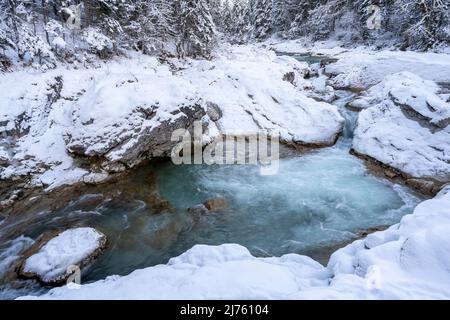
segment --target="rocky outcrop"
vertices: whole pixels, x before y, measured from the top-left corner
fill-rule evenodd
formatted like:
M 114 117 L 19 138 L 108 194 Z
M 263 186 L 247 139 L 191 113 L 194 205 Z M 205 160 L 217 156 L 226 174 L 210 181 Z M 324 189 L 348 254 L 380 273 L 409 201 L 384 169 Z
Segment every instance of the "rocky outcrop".
M 77 136 L 69 134 L 67 136 L 66 142 L 69 152 L 76 156 L 99 158 L 102 159 L 101 167 L 107 171 L 112 172 L 122 171 L 129 167 L 133 167 L 141 163 L 142 161 L 156 157 L 166 157 L 170 156 L 171 150 L 179 142 L 171 140 L 172 133 L 179 129 L 184 129 L 192 131 L 194 121 L 200 121 L 206 114 L 205 109 L 202 104 L 193 102 L 193 104 L 182 106 L 178 109 L 171 112 L 171 117 L 163 120 L 158 107 L 142 108 L 136 108 L 129 118 L 134 120 L 129 122 L 130 130 L 119 131 L 113 138 L 110 134 L 94 135 L 81 134 Z M 150 122 L 154 121 L 153 125 L 146 125 L 146 122 Z M 86 128 L 83 132 L 90 132 L 90 128 Z M 114 127 L 110 132 L 114 134 Z M 94 145 L 100 146 L 98 148 L 92 147 Z M 88 125 L 94 125 L 94 122 Z
M 353 144 L 353 153 L 367 161 L 386 176 L 392 179 L 398 178 L 404 181 L 412 187 L 428 194 L 436 194 L 443 184 L 450 181 L 450 128 L 448 124 L 450 116 L 450 104 L 440 96 L 439 87 L 433 82 L 424 80 L 408 71 L 389 76 L 381 83 L 367 91 L 357 104 L 364 109 L 359 116 Z

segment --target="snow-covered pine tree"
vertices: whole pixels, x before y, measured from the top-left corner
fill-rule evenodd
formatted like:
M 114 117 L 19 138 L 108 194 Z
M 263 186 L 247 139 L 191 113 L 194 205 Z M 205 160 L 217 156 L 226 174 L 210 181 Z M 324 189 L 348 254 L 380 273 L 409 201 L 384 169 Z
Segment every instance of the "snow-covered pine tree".
M 208 2 L 212 18 L 217 30 L 223 32 L 224 32 L 223 17 L 222 13 L 223 11 L 222 0 L 208 0 Z
M 225 0 L 222 2 L 221 9 L 221 24 L 222 26 L 221 31 L 231 36 L 233 35 L 233 24 L 235 23 L 233 13 L 232 15 L 233 7 L 236 6 L 229 1 L 231 0 Z
M 420 49 L 427 49 L 437 44 L 438 43 L 446 40 L 441 38 L 440 30 L 449 25 L 450 5 L 448 1 L 442 0 L 398 0 L 401 8 L 405 17 L 404 21 L 405 33 L 405 46 Z M 446 42 L 450 41 L 448 38 Z
M 17 28 L 15 33 L 13 30 L 13 23 L 14 19 L 12 15 L 14 8 L 7 1 L 0 3 L 0 71 L 8 70 L 12 63 L 12 57 L 17 54 L 16 47 L 16 42 L 18 38 L 18 32 Z M 16 29 L 18 24 L 15 24 Z
M 310 0 L 286 0 L 290 2 L 288 8 L 292 17 L 292 21 L 287 30 L 286 31 L 286 35 L 291 38 L 295 38 L 301 36 L 305 36 L 307 32 L 306 31 L 306 24 L 308 20 L 309 16 L 309 11 L 314 7 L 315 3 Z
M 251 34 L 253 39 L 259 40 L 263 40 L 269 37 L 273 31 L 272 10 L 272 0 L 254 0 L 254 1 L 251 7 L 252 13 L 252 27 Z
M 307 21 L 305 25 L 307 33 L 311 35 L 314 40 L 320 39 L 324 39 L 330 36 L 335 30 L 335 25 L 337 20 L 346 10 L 346 6 L 347 0 L 327 0 L 324 4 L 317 6 L 313 9 L 309 11 L 309 15 Z
M 232 17 L 231 22 L 230 37 L 233 42 L 239 43 L 243 43 L 247 40 L 250 30 L 250 11 L 249 2 L 246 0 L 234 0 L 234 4 L 232 9 L 231 16 Z
M 147 14 L 150 23 L 153 30 L 152 37 L 159 39 L 164 42 L 168 40 L 172 36 L 174 36 L 175 32 L 173 12 L 173 2 L 165 0 L 152 0 L 146 1 L 148 4 L 148 9 Z
M 178 21 L 177 26 L 178 30 L 177 49 L 179 57 L 191 56 L 194 57 L 202 57 L 209 58 L 212 47 L 215 41 L 216 29 L 212 18 L 207 0 L 176 0 L 176 14 Z
M 128 36 L 133 43 L 133 47 L 138 49 L 145 53 L 154 53 L 163 51 L 170 39 L 174 37 L 176 31 L 174 15 L 174 2 L 165 0 L 142 0 L 140 1 L 136 1 L 136 17 L 130 20 L 127 26 L 124 27 Z
M 291 5 L 292 0 L 272 0 L 272 21 L 273 31 L 282 34 L 287 31 L 290 25 L 295 17 L 294 11 Z
M 19 33 L 20 17 L 18 11 L 19 8 L 22 4 L 22 0 L 8 0 L 0 2 L 0 22 L 3 30 L 4 27 L 4 38 L 2 42 L 6 45 L 17 43 L 19 40 Z

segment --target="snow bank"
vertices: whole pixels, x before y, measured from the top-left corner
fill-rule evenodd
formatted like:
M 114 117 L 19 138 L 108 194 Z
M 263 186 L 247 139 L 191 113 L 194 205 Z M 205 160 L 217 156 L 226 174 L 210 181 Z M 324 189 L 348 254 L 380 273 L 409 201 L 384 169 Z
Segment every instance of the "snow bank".
M 0 176 L 5 179 L 31 175 L 33 185 L 43 185 L 51 188 L 80 181 L 97 181 L 107 177 L 108 173 L 120 171 L 138 164 L 145 157 L 167 156 L 175 143 L 169 140 L 174 129 L 190 127 L 195 120 L 202 120 L 208 129 L 205 133 L 205 144 L 224 133 L 243 134 L 265 131 L 270 135 L 280 135 L 283 141 L 305 144 L 326 145 L 333 144 L 343 125 L 343 120 L 335 106 L 308 98 L 303 94 L 303 88 L 311 85 L 303 77 L 308 65 L 287 57 L 278 57 L 272 52 L 247 46 L 224 49 L 220 56 L 211 61 L 200 61 L 190 60 L 183 62 L 174 59 L 163 65 L 154 57 L 136 55 L 89 69 L 70 69 L 60 68 L 43 73 L 33 73 L 22 71 L 0 75 L 0 90 L 3 94 L 0 100 L 0 130 L 12 139 L 7 150 L 1 150 Z M 94 170 L 89 168 L 88 159 L 81 168 L 75 159 L 79 156 L 104 160 L 99 167 L 97 162 Z M 221 119 L 211 119 L 206 111 L 208 105 L 216 105 L 221 111 Z M 288 72 L 295 78 L 290 82 L 282 80 Z
M 95 283 L 84 285 L 79 290 L 69 290 L 65 288 L 56 288 L 45 297 L 55 299 L 171 299 L 244 299 L 248 298 L 263 299 L 272 299 L 316 285 L 325 285 L 329 276 L 329 272 L 318 263 L 309 258 L 295 255 L 289 255 L 279 258 L 272 258 L 258 259 L 252 256 L 246 248 L 233 244 L 226 244 L 217 247 L 198 245 L 180 256 L 170 260 L 168 264 L 136 271 L 125 277 L 114 276 Z
M 450 227 L 450 187 L 434 199 L 424 202 L 417 207 L 412 215 L 405 216 L 400 223 L 384 231 L 375 233 L 362 240 L 357 241 L 338 251 L 333 255 L 327 268 L 307 257 L 293 254 L 277 258 L 255 258 L 244 248 L 238 245 L 229 244 L 215 247 L 198 245 L 176 258 L 171 259 L 167 265 L 161 265 L 136 271 L 125 277 L 113 276 L 101 281 L 83 285 L 80 289 L 57 288 L 40 297 L 21 297 L 24 299 L 284 299 L 450 299 L 450 259 L 448 255 L 450 248 L 450 236 L 447 231 Z
M 424 80 L 410 72 L 403 72 L 386 77 L 384 81 L 368 90 L 364 97 L 352 104 L 363 107 L 371 106 L 360 113 L 353 143 L 353 147 L 355 151 L 373 158 L 413 177 L 421 178 L 430 177 L 445 182 L 450 181 L 450 118 L 450 104 L 438 94 L 439 88 L 434 82 Z
M 78 265 L 82 266 L 100 250 L 106 245 L 106 239 L 103 234 L 92 228 L 76 228 L 64 231 L 49 241 L 35 254 L 26 259 L 21 269 L 21 274 L 28 277 L 37 277 L 42 281 L 46 283 L 54 283 L 63 280 L 67 277 L 67 271 L 69 266 L 74 265 Z

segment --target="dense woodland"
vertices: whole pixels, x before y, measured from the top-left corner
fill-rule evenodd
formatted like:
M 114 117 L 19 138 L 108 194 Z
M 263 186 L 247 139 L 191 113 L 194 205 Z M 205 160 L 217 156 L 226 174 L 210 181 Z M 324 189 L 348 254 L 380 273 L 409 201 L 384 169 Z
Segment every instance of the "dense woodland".
M 345 44 L 368 44 L 380 47 L 396 47 L 401 49 L 424 50 L 450 45 L 450 0 L 227 0 L 14 0 L 0 0 L 0 59 L 2 69 L 19 60 L 25 63 L 52 66 L 59 60 L 69 61 L 91 55 L 107 58 L 128 50 L 139 50 L 146 54 L 174 55 L 181 57 L 210 57 L 211 51 L 220 40 L 238 44 L 250 42 L 263 41 L 271 37 L 291 39 L 303 37 L 312 41 L 328 39 L 340 40 Z M 371 5 L 378 5 L 381 28 L 372 29 L 367 27 L 367 22 L 375 14 Z

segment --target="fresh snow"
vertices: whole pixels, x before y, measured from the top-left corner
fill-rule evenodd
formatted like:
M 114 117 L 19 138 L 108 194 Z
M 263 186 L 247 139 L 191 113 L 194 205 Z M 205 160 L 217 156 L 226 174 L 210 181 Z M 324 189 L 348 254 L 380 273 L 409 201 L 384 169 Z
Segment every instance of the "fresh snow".
M 363 90 L 367 89 L 383 80 L 386 76 L 400 72 L 408 71 L 417 75 L 426 80 L 448 83 L 450 80 L 450 54 L 446 53 L 380 50 L 365 47 L 347 48 L 342 47 L 340 42 L 331 40 L 323 41 L 318 41 L 313 43 L 302 40 L 292 40 L 288 41 L 269 41 L 263 45 L 276 51 L 293 54 L 310 54 L 314 56 L 322 56 L 337 59 L 337 62 L 327 65 L 325 69 L 325 73 L 333 77 L 330 82 L 335 88 L 347 88 Z
M 438 94 L 439 88 L 434 82 L 424 80 L 410 72 L 402 72 L 388 76 L 379 84 L 373 87 L 361 98 L 352 103 L 355 107 L 368 108 L 360 112 L 353 142 L 353 148 L 359 153 L 367 155 L 414 177 L 431 177 L 445 182 L 450 180 L 450 129 L 448 125 L 450 121 L 450 103 L 445 100 Z
M 167 265 L 160 265 L 136 271 L 124 277 L 112 276 L 104 280 L 84 285 L 77 289 L 65 287 L 57 288 L 39 297 L 22 297 L 22 299 L 283 299 L 450 299 L 450 259 L 448 253 L 450 249 L 450 236 L 447 231 L 450 227 L 450 188 L 446 188 L 436 198 L 421 203 L 412 214 L 404 217 L 401 222 L 385 231 L 375 233 L 362 240 L 358 240 L 333 254 L 327 268 L 305 256 L 291 254 L 278 258 L 255 258 L 244 247 L 233 244 L 227 244 L 215 247 L 211 246 L 197 245 L 179 257 L 171 259 Z
M 102 244 L 104 235 L 92 228 L 76 228 L 67 230 L 61 233 L 47 243 L 35 254 L 29 257 L 25 262 L 23 268 L 23 272 L 36 275 L 45 282 L 50 282 L 63 278 L 65 275 L 69 266 L 79 264 L 92 255 Z
M 331 80 L 332 85 L 337 87 L 357 89 L 367 89 L 383 80 L 387 76 L 394 73 L 408 71 L 417 75 L 426 80 L 431 80 L 437 82 L 449 82 L 450 58 L 450 54 L 442 54 L 430 52 L 422 53 L 409 51 L 405 52 L 399 51 L 376 51 L 358 48 L 360 49 L 350 50 L 333 56 L 338 62 L 328 65 L 325 69 L 325 73 L 336 77 Z M 327 53 L 323 49 L 322 53 Z

